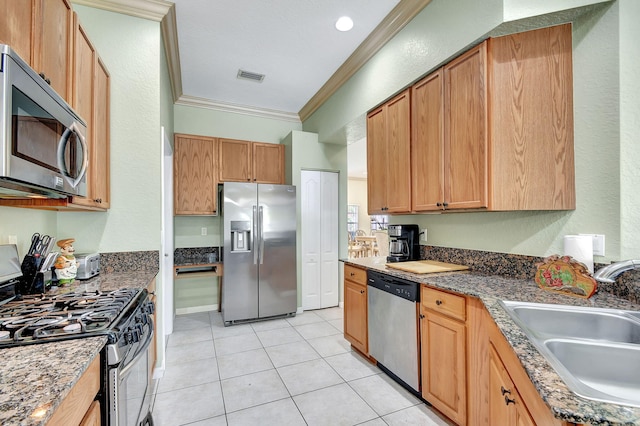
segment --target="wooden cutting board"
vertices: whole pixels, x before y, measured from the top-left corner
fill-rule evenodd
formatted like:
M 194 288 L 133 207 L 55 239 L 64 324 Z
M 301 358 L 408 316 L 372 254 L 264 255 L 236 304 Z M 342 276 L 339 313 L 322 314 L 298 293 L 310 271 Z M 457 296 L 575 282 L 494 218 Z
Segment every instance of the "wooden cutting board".
M 404 262 L 386 263 L 387 267 L 417 274 L 422 274 L 442 272 L 458 271 L 470 269 L 468 266 L 454 264 L 429 260 L 423 260 L 421 261 L 412 261 Z

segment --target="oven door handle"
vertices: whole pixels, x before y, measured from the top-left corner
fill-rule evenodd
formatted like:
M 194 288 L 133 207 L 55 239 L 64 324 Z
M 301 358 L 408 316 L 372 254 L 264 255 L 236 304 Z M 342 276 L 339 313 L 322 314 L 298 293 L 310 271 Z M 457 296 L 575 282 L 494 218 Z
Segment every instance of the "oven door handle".
M 142 357 L 146 355 L 147 350 L 153 340 L 154 334 L 154 326 L 153 319 L 149 316 L 149 320 L 150 328 L 151 332 L 147 336 L 147 338 L 144 343 L 137 352 L 131 362 L 130 362 L 120 371 L 119 375 L 119 379 L 121 380 L 128 375 L 128 374 L 135 365 Z

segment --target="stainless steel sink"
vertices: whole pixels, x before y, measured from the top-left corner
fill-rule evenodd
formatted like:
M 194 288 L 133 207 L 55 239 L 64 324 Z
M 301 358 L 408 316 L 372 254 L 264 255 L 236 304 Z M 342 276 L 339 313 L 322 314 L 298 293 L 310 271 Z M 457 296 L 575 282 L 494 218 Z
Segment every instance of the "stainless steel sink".
M 626 311 L 571 307 L 554 305 L 534 305 L 530 304 L 524 305 L 520 304 L 511 306 L 511 312 L 520 320 L 520 324 L 541 337 L 548 335 L 559 337 L 578 338 L 616 342 L 640 344 L 640 323 L 638 319 L 625 313 Z
M 519 302 L 501 301 L 502 306 L 573 392 L 585 398 L 612 403 L 640 407 L 640 312 L 620 310 L 578 307 Z

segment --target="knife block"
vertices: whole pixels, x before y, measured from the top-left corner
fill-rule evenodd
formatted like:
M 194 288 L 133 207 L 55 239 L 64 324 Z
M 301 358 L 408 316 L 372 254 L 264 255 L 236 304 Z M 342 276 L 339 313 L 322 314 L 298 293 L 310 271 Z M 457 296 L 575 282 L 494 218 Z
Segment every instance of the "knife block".
M 31 294 L 44 292 L 44 285 L 40 289 L 36 289 L 36 284 L 38 273 L 42 259 L 41 257 L 36 257 L 32 255 L 26 255 L 21 265 L 21 270 L 23 275 L 20 279 L 20 283 L 19 290 L 20 294 Z

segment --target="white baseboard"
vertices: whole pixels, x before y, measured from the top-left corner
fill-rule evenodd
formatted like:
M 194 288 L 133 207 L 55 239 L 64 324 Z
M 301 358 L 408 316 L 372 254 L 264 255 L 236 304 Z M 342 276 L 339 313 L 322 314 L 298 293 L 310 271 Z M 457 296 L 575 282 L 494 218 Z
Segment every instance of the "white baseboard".
M 206 305 L 194 307 L 184 308 L 177 308 L 176 311 L 176 315 L 182 315 L 196 313 L 214 311 L 218 311 L 218 304 L 213 304 L 215 305 Z
M 339 305 L 337 305 L 341 308 L 344 308 L 344 302 L 339 302 Z

